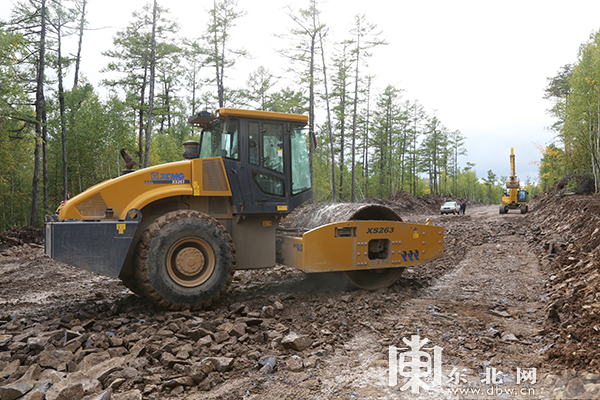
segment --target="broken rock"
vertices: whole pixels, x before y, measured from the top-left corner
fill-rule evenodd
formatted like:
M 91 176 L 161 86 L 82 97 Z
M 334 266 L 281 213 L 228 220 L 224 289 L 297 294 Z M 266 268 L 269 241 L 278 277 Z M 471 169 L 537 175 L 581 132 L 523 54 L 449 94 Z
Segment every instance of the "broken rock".
M 206 359 L 209 360 L 212 364 L 215 370 L 219 372 L 223 372 L 229 370 L 233 365 L 234 358 L 222 357 L 210 357 Z
M 5 347 L 11 341 L 13 336 L 11 335 L 0 335 L 0 348 Z
M 284 348 L 300 351 L 304 350 L 312 345 L 312 339 L 307 335 L 289 334 L 282 339 L 281 343 Z
M 261 311 L 260 316 L 262 318 L 273 318 L 275 315 L 275 308 L 272 306 L 264 306 Z
M 33 384 L 28 381 L 17 381 L 4 386 L 0 388 L 0 398 L 3 400 L 13 400 L 25 395 L 27 393 L 33 388 Z
M 303 363 L 301 357 L 300 357 L 296 355 L 293 355 L 287 359 L 286 362 L 288 370 L 292 371 L 293 372 L 298 372 L 302 370 L 303 368 Z
M 511 317 L 511 314 L 506 311 L 496 310 L 490 310 L 490 314 L 505 318 L 507 318 Z
M 263 367 L 259 369 L 261 373 L 268 374 L 273 371 L 276 365 L 276 357 L 272 356 L 268 356 L 270 357 L 264 357 L 259 360 L 259 364 Z
M 115 394 L 111 395 L 111 400 L 141 400 L 143 399 L 141 391 L 137 389 L 135 389 L 123 393 Z
M 18 370 L 20 365 L 20 360 L 16 359 L 12 361 L 0 372 L 0 378 L 6 378 Z
M 99 393 L 103 388 L 101 382 L 95 379 L 89 377 L 80 372 L 77 372 L 70 375 L 65 379 L 52 386 L 46 394 L 46 400 L 78 399 L 80 399 L 90 394 Z

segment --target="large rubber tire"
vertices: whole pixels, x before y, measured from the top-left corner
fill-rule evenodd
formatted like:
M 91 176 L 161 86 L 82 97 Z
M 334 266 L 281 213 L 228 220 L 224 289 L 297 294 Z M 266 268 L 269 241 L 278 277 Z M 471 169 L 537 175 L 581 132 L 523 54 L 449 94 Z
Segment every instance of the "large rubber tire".
M 405 268 L 387 268 L 385 269 L 375 270 L 353 271 L 345 272 L 345 275 L 350 284 L 357 288 L 368 290 L 376 290 L 381 288 L 385 288 L 390 286 L 398 280 L 404 271 Z
M 506 213 L 507 211 L 504 205 L 500 205 L 499 209 L 499 213 L 502 214 Z
M 165 214 L 149 225 L 142 235 L 137 247 L 135 275 L 144 295 L 159 306 L 173 310 L 188 309 L 194 310 L 209 306 L 226 291 L 232 280 L 236 261 L 234 244 L 230 235 L 220 223 L 208 215 L 197 211 L 187 210 L 179 210 Z
M 523 214 L 527 213 L 528 210 L 528 206 L 526 205 L 522 205 L 521 204 L 520 209 L 521 214 Z

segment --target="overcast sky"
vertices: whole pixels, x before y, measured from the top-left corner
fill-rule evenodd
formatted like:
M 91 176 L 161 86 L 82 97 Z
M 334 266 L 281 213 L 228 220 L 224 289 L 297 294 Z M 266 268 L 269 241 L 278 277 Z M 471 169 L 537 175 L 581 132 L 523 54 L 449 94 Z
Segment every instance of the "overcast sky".
M 511 1 L 403 0 L 329 0 L 321 3 L 322 22 L 328 25 L 334 39 L 345 39 L 356 14 L 365 14 L 367 21 L 376 24 L 389 44 L 374 52 L 370 60 L 368 73 L 376 76 L 376 93 L 389 84 L 405 90 L 404 99 L 419 101 L 431 114 L 435 113 L 448 129 L 461 131 L 467 138 L 468 156 L 460 159 L 461 166 L 473 161 L 479 177 L 485 177 L 489 168 L 500 177 L 509 175 L 510 146 L 515 146 L 517 175 L 523 182 L 528 176 L 535 181 L 539 173 L 532 162 L 541 158 L 533 143 L 549 144 L 554 141 L 554 134 L 546 128 L 554 122 L 546 111 L 551 104 L 542 97 L 548 78 L 555 75 L 561 66 L 576 61 L 578 49 L 600 25 L 600 2 L 591 0 L 550 1 L 530 0 Z M 274 51 L 283 44 L 273 35 L 284 33 L 292 24 L 285 12 L 286 0 L 238 0 L 239 8 L 247 13 L 231 33 L 235 47 L 244 48 L 254 57 L 249 60 L 239 60 L 227 87 L 242 87 L 249 73 L 262 65 L 277 75 L 284 75 L 285 61 Z M 132 11 L 142 9 L 145 0 L 89 0 L 89 30 L 84 37 L 82 72 L 96 87 L 104 75 L 99 72 L 108 62 L 100 53 L 111 48 L 115 32 L 122 29 L 130 22 Z M 182 37 L 199 37 L 204 29 L 212 1 L 159 0 L 159 4 L 170 9 L 170 16 L 180 24 Z M 8 19 L 13 0 L 1 0 L 0 19 Z M 294 1 L 295 7 L 305 7 L 304 1 Z M 330 43 L 326 50 L 331 55 L 332 47 Z

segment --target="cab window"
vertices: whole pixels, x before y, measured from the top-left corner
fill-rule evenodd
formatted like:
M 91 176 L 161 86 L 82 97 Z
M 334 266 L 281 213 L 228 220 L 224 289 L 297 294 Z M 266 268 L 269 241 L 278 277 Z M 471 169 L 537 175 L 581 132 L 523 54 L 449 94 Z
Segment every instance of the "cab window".
M 263 157 L 264 167 L 268 168 L 282 174 L 284 170 L 283 153 L 283 124 L 279 123 L 275 123 L 265 122 L 263 125 L 264 132 L 263 133 Z
M 278 196 L 284 196 L 285 194 L 284 181 L 281 179 L 274 176 L 254 171 L 253 174 L 253 178 L 263 193 Z
M 221 157 L 237 160 L 239 160 L 239 120 L 236 118 L 230 118 L 225 121 L 209 128 L 205 129 L 202 134 L 200 152 L 200 158 Z
M 296 126 L 297 127 L 292 126 L 291 129 L 290 141 L 291 147 L 291 166 L 292 188 L 292 194 L 295 195 L 311 188 L 310 170 L 307 135 L 303 131 L 302 127 Z

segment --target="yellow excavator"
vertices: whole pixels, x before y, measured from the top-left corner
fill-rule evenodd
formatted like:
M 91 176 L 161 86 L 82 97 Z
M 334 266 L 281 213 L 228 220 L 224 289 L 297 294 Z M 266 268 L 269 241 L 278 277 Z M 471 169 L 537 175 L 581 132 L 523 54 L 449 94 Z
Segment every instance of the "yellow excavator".
M 364 204 L 331 204 L 320 211 L 327 221 L 312 227 L 281 228 L 281 219 L 313 197 L 309 167 L 308 141 L 305 129 L 308 118 L 302 115 L 222 108 L 213 113 L 203 112 L 188 119 L 191 124 L 201 129 L 200 140 L 184 142 L 184 160 L 137 170 L 126 169 L 121 176 L 96 185 L 60 205 L 55 214 L 46 217 L 46 253 L 55 260 L 120 279 L 135 293 L 145 296 L 161 307 L 172 309 L 199 309 L 209 305 L 227 290 L 236 270 L 274 267 L 279 262 L 308 273 L 330 272 L 360 288 L 371 290 L 392 285 L 406 267 L 419 265 L 441 257 L 444 249 L 444 229 L 427 222 L 423 224 L 404 223 L 394 211 L 383 206 Z
M 509 210 L 516 209 L 520 210 L 521 214 L 525 214 L 528 210 L 527 199 L 527 192 L 525 189 L 521 189 L 520 183 L 517 179 L 515 169 L 515 162 L 514 147 L 511 147 L 510 163 L 511 165 L 511 175 L 506 183 L 506 190 L 503 195 L 501 200 L 501 204 L 499 208 L 499 214 L 507 214 Z

